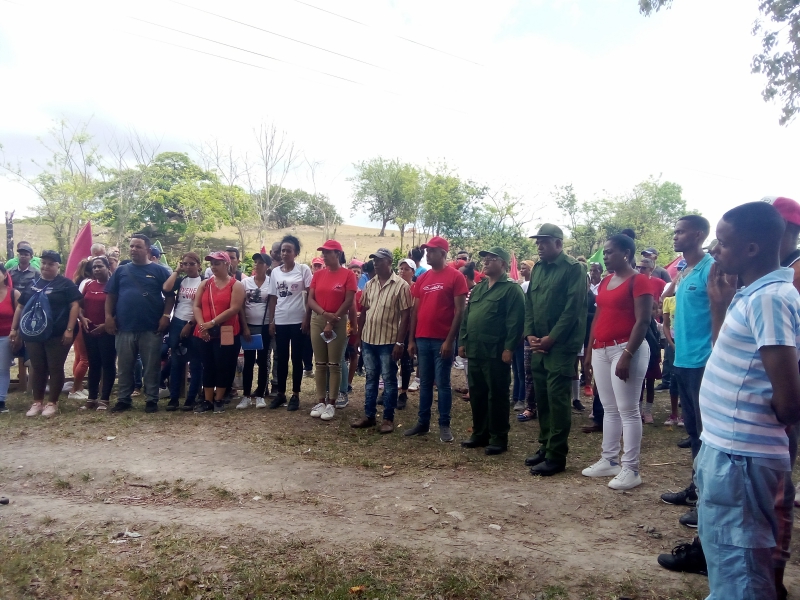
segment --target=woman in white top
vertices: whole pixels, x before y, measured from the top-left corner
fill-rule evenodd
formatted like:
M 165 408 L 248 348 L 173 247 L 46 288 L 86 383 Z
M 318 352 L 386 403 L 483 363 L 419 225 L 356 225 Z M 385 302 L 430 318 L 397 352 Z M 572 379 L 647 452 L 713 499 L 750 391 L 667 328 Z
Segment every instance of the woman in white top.
M 186 365 L 188 361 L 191 379 L 182 410 L 189 411 L 195 407 L 197 395 L 201 387 L 203 371 L 200 350 L 193 335 L 196 323 L 193 313 L 193 305 L 197 290 L 202 280 L 200 269 L 201 265 L 200 256 L 190 251 L 182 256 L 177 267 L 163 285 L 164 295 L 175 295 L 175 304 L 169 332 L 170 360 L 170 399 L 165 410 L 172 411 L 178 410 L 181 384 L 184 378 Z
M 270 278 L 267 272 L 272 262 L 268 254 L 257 253 L 252 256 L 254 263 L 254 276 L 243 278 L 242 283 L 245 290 L 245 299 L 242 310 L 241 318 L 243 338 L 247 341 L 251 341 L 253 335 L 262 335 L 262 350 L 244 350 L 243 383 L 243 397 L 236 409 L 246 409 L 254 400 L 256 408 L 266 408 L 265 398 L 270 367 L 269 355 L 270 337 L 267 325 L 269 324 L 267 307 L 268 299 L 268 289 Z M 258 379 L 255 393 L 251 395 L 255 364 L 258 364 Z
M 312 280 L 312 271 L 307 265 L 294 262 L 301 249 L 299 240 L 295 236 L 287 235 L 281 241 L 280 252 L 282 263 L 280 267 L 272 270 L 268 284 L 269 296 L 269 334 L 276 339 L 277 391 L 275 399 L 270 403 L 269 408 L 275 409 L 287 403 L 286 392 L 289 359 L 291 355 L 292 369 L 292 394 L 286 409 L 293 412 L 299 409 L 299 396 L 303 374 L 303 347 L 309 328 L 309 321 L 304 296 Z

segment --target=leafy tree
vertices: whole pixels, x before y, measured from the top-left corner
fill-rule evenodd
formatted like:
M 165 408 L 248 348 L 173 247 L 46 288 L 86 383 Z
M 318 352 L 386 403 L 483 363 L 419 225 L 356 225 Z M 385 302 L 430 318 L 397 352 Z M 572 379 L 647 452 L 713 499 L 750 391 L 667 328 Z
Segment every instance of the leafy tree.
M 753 35 L 762 34 L 762 51 L 753 58 L 751 66 L 752 72 L 763 74 L 766 78 L 766 84 L 762 94 L 765 101 L 771 101 L 777 98 L 782 104 L 782 115 L 779 121 L 782 126 L 788 124 L 800 110 L 800 0 L 759 0 L 758 7 L 764 19 L 756 21 L 752 31 Z M 648 16 L 661 9 L 670 7 L 673 0 L 639 0 L 640 11 Z M 774 26 L 767 28 L 763 21 L 770 21 Z
M 34 168 L 32 173 L 22 167 L 21 163 L 13 164 L 4 160 L 0 166 L 10 178 L 31 190 L 39 197 L 39 203 L 33 207 L 38 219 L 52 229 L 58 250 L 64 258 L 65 263 L 74 237 L 82 224 L 90 218 L 98 206 L 96 191 L 100 176 L 99 167 L 101 157 L 87 130 L 88 123 L 73 124 L 61 119 L 50 128 L 48 137 L 37 139 L 50 154 L 50 158 L 43 165 L 31 159 Z
M 379 157 L 368 161 L 354 164 L 356 175 L 348 179 L 353 183 L 353 215 L 360 209 L 366 209 L 368 218 L 383 223 L 379 236 L 384 237 L 387 224 L 399 218 L 405 224 L 409 212 L 407 204 L 418 201 L 416 193 L 418 187 L 413 183 L 419 176 L 419 170 L 410 164 L 402 163 L 397 159 L 387 160 Z

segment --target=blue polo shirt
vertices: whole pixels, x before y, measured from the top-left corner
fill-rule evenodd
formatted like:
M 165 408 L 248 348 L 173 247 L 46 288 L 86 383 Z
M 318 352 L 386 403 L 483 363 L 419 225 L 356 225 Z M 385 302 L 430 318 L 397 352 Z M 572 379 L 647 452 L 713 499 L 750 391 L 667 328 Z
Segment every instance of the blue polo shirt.
M 711 312 L 707 290 L 709 270 L 714 260 L 707 253 L 696 266 L 686 275 L 682 277 L 676 290 L 676 305 L 674 326 L 675 354 L 674 366 L 684 368 L 704 368 L 712 350 L 712 329 Z
M 164 310 L 164 298 L 162 292 L 162 286 L 171 274 L 161 265 L 153 263 L 142 265 L 129 263 L 118 267 L 106 285 L 105 292 L 117 296 L 116 313 L 117 326 L 120 331 L 133 332 L 156 331 Z

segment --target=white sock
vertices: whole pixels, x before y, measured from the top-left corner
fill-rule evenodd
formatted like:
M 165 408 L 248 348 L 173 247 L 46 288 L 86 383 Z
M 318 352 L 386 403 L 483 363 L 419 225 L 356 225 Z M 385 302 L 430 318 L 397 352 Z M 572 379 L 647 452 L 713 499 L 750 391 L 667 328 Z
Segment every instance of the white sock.
M 580 399 L 580 384 L 579 380 L 575 379 L 577 380 L 572 380 L 572 391 L 573 399 Z

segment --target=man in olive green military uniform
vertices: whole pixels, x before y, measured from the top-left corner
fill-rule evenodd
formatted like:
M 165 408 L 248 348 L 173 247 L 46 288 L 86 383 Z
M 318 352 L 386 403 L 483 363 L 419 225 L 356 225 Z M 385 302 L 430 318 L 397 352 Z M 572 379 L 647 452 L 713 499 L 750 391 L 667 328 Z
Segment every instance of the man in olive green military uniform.
M 531 467 L 531 475 L 550 476 L 565 470 L 571 421 L 571 384 L 575 369 L 575 359 L 582 347 L 585 333 L 587 309 L 587 277 L 584 265 L 563 252 L 563 232 L 554 224 L 543 224 L 536 235 L 531 237 L 535 239 L 540 259 L 533 269 L 526 297 L 525 334 L 532 349 L 531 370 L 540 426 L 540 448 L 536 454 L 526 459 L 525 464 Z
M 509 253 L 499 247 L 478 253 L 483 258 L 485 278 L 472 289 L 462 322 L 460 332 L 459 356 L 469 359 L 468 379 L 473 420 L 473 433 L 469 440 L 462 441 L 461 445 L 466 448 L 485 447 L 485 455 L 494 455 L 504 453 L 508 447 L 510 367 L 513 355 L 522 338 L 525 313 L 525 298 L 520 286 L 507 278 L 506 272 L 509 262 Z

